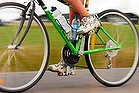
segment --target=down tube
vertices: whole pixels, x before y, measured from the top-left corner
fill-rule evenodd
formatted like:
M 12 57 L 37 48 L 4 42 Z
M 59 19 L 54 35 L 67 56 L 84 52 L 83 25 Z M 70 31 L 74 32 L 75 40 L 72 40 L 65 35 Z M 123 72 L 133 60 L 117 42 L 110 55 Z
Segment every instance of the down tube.
M 77 51 L 73 45 L 68 39 L 66 35 L 58 24 L 54 18 L 51 14 L 49 10 L 48 11 L 46 8 L 45 13 L 48 18 L 53 24 L 61 36 L 65 42 L 69 47 L 73 53 L 73 55 L 77 55 L 78 52 Z

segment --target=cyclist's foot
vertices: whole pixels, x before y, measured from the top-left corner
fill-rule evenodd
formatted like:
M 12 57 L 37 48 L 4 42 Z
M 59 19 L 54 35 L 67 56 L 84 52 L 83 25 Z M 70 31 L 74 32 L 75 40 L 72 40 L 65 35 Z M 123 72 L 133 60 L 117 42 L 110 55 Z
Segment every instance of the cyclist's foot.
M 82 25 L 81 25 L 77 31 L 77 34 L 86 34 L 87 33 L 96 27 L 97 27 L 101 24 L 100 23 L 96 15 L 92 15 L 94 16 L 84 17 L 83 18 L 81 22 Z
M 75 67 L 71 67 L 66 64 L 66 63 L 61 60 L 58 64 L 53 64 L 48 66 L 48 70 L 53 72 L 57 72 L 59 76 L 68 75 L 75 75 L 76 74 L 75 69 Z

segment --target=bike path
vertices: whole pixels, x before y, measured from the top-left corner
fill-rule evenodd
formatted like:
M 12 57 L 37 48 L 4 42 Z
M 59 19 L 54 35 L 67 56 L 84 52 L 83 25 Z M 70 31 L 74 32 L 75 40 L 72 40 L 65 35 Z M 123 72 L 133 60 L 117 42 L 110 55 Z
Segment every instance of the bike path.
M 135 74 L 128 83 L 124 84 L 123 86 L 117 87 L 108 87 L 104 86 L 96 81 L 92 76 L 88 70 L 77 70 L 77 75 L 71 76 L 64 76 L 60 77 L 55 74 L 57 73 L 50 72 L 46 72 L 42 79 L 39 82 L 39 83 L 29 90 L 24 93 L 139 93 L 139 69 L 138 69 Z M 115 78 L 117 77 L 113 77 L 111 78 Z M 118 75 L 117 76 L 118 78 Z

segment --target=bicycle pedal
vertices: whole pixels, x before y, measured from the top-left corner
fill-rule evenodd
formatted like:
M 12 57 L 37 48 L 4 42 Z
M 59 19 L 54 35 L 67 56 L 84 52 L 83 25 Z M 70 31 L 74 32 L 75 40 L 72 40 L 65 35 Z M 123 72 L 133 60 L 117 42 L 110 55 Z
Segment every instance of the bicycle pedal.
M 61 73 L 63 72 L 58 72 L 57 75 L 60 76 L 67 76 L 71 74 Z
M 62 72 L 58 72 L 57 75 L 59 76 L 63 76 L 63 73 Z
M 57 73 L 58 76 L 64 76 L 75 75 L 76 74 L 75 71 L 70 68 L 70 66 L 67 66 L 66 68 L 62 70 Z
M 76 75 L 76 73 L 68 73 L 58 72 L 57 75 L 60 76 L 67 76 L 72 75 Z

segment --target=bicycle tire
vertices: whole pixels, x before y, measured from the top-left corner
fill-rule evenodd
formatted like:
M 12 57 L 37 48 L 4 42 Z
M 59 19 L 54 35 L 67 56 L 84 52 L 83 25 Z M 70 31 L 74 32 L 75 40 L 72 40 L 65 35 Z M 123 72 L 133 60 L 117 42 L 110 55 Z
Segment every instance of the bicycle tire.
M 86 62 L 91 73 L 95 78 L 97 81 L 104 85 L 109 87 L 113 87 L 120 86 L 124 84 L 128 81 L 129 81 L 135 72 L 137 68 L 139 59 L 139 35 L 134 25 L 128 16 L 121 12 L 117 10 L 109 9 L 111 10 L 106 10 L 98 14 L 98 16 L 104 29 L 119 43 L 123 46 L 121 48 L 117 50 L 100 52 L 101 53 L 89 54 L 85 55 Z M 99 39 L 98 38 L 96 33 L 96 39 L 94 47 L 97 48 L 101 46 L 105 47 L 109 47 L 114 46 L 116 45 L 100 31 L 98 31 L 99 35 L 103 38 L 105 42 L 101 43 L 103 42 Z M 85 46 L 85 50 L 90 50 L 91 48 L 91 37 L 93 37 L 93 34 L 86 36 Z M 105 56 L 106 56 L 106 54 L 112 57 L 112 60 L 109 59 L 109 61 L 108 60 Z M 109 68 L 109 63 L 110 61 L 111 62 L 111 66 Z
M 16 49 L 15 49 L 14 45 L 18 44 L 18 39 L 20 42 L 20 36 L 21 38 L 23 34 L 25 29 L 26 29 L 28 22 L 29 15 L 26 15 L 25 22 L 20 22 L 23 17 L 22 14 L 22 12 L 26 10 L 26 6 L 19 3 L 11 2 L 7 2 L 5 3 L 1 3 L 0 6 L 0 11 L 1 17 L 0 15 L 1 23 L 4 24 L 0 26 L 0 34 L 3 35 L 0 39 L 1 44 L 0 49 L 0 91 L 4 92 L 8 92 L 12 93 L 13 92 L 18 92 L 16 93 L 22 92 L 32 87 L 40 80 L 44 73 L 45 73 L 48 62 L 49 56 L 49 38 L 45 27 L 43 23 L 36 13 L 34 13 L 32 23 L 31 22 L 28 24 L 31 24 L 29 28 L 29 31 L 25 37 L 25 38 L 20 46 L 17 46 L 20 48 Z M 21 26 L 22 28 L 22 30 L 18 36 L 17 40 L 13 40 L 15 42 L 11 44 L 11 42 L 14 36 L 18 28 L 19 30 L 19 26 Z M 10 14 L 11 12 L 11 16 Z M 7 48 L 8 46 L 8 50 Z

